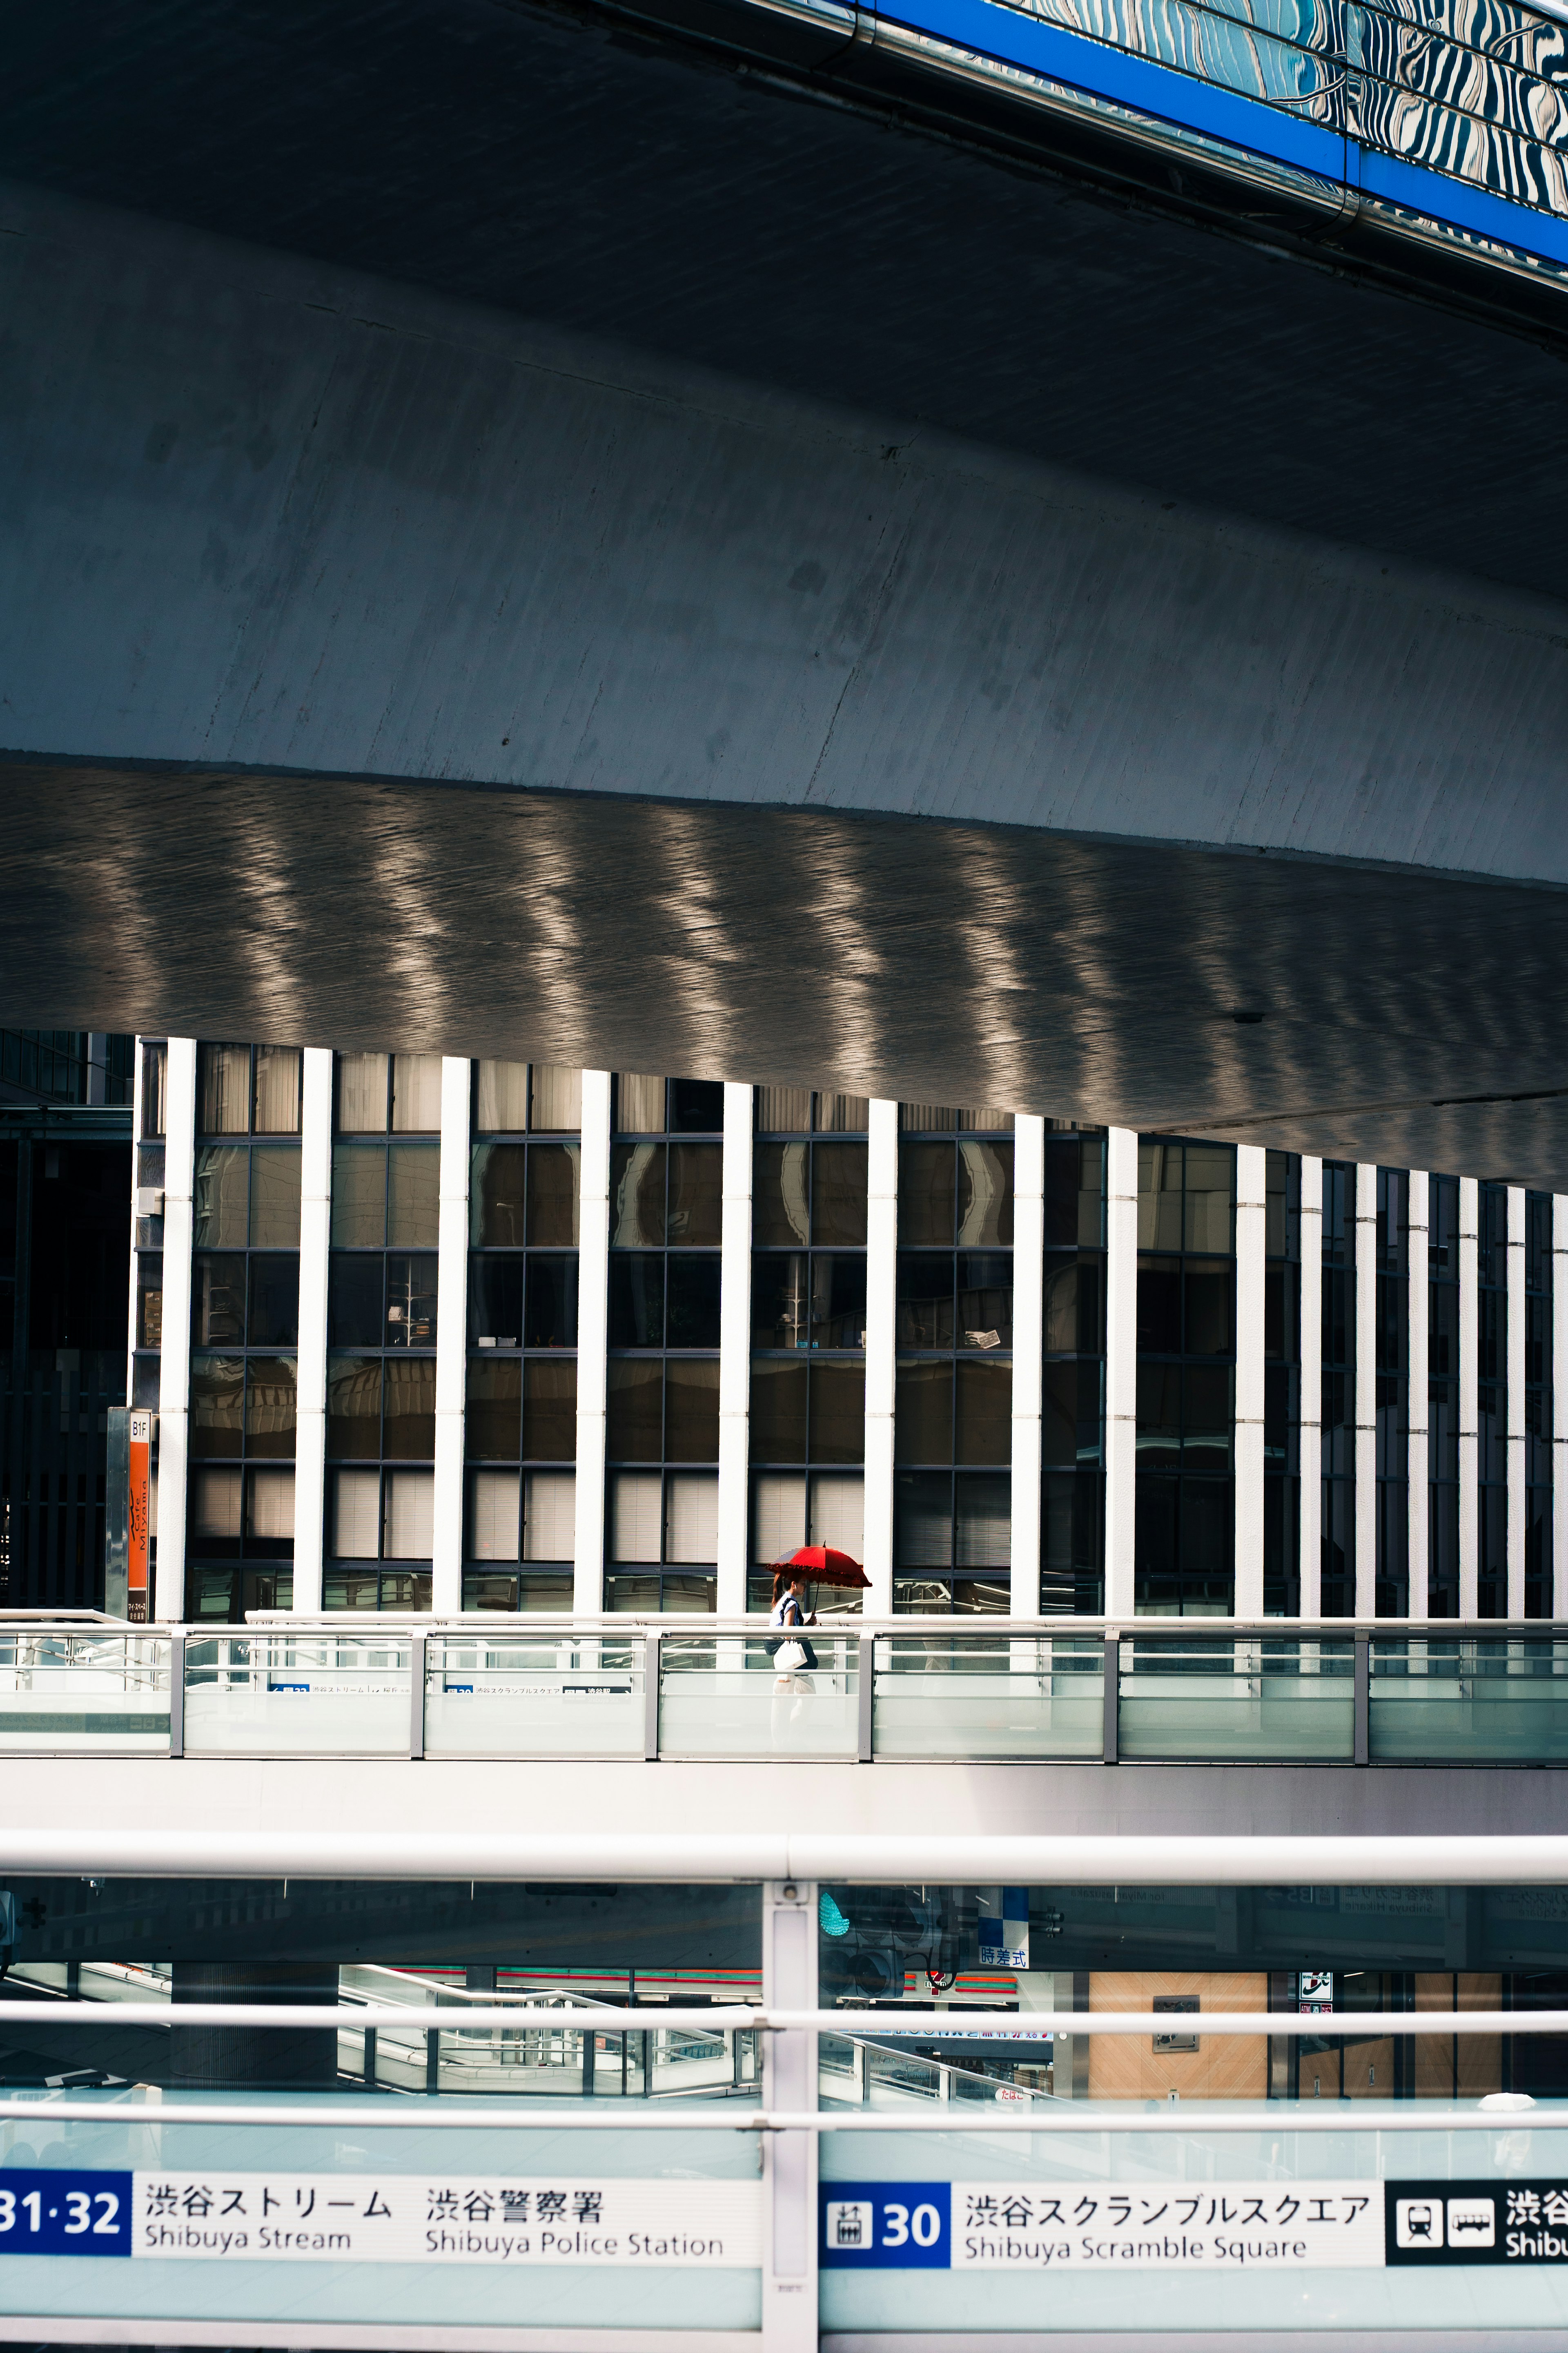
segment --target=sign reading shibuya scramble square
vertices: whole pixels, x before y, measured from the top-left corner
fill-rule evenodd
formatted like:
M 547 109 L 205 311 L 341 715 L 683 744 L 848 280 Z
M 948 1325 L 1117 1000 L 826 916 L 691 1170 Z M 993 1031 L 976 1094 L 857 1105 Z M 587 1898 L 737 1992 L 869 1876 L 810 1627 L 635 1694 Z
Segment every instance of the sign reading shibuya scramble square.
M 1118 2269 L 1276 2272 L 1383 2265 L 1384 2241 L 1384 2190 L 1379 2183 L 1175 2184 L 1126 2189 L 1109 2185 L 956 2181 L 823 2185 L 821 2261 L 826 2268 L 921 2267 L 987 2271 Z
M 581 2264 L 656 2268 L 757 2268 L 761 2262 L 761 2188 L 754 2182 L 605 2179 L 204 2172 L 38 2171 L 5 2168 L 0 2179 L 0 2253 L 85 2254 L 170 2260 L 489 2264 Z

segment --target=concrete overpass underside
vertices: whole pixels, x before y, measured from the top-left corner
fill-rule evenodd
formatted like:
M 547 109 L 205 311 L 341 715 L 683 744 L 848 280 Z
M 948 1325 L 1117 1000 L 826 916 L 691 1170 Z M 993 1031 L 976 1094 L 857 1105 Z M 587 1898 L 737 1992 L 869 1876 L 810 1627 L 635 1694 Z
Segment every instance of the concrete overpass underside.
M 880 88 L 860 61 L 744 51 L 732 13 L 715 41 L 614 13 L 463 5 L 124 7 L 105 2 L 6 25 L 0 580 L 7 921 L 0 935 L 0 1006 L 7 1021 L 500 1052 L 1053 1112 L 1568 1187 L 1568 848 L 1562 821 L 1568 696 L 1568 428 L 1560 296 L 1395 257 L 1372 235 L 1330 248 L 1300 222 Z

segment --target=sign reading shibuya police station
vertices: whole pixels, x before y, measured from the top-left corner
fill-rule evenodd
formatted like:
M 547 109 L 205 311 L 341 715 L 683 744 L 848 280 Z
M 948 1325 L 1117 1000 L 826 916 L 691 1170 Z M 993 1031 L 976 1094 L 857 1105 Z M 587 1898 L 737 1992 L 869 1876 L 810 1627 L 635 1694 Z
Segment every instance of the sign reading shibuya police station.
M 0 2254 L 116 2256 L 172 2260 L 489 2264 L 584 2264 L 659 2268 L 757 2268 L 761 2262 L 761 2190 L 758 2182 L 648 2179 L 219 2172 L 133 2172 L 0 2169 Z

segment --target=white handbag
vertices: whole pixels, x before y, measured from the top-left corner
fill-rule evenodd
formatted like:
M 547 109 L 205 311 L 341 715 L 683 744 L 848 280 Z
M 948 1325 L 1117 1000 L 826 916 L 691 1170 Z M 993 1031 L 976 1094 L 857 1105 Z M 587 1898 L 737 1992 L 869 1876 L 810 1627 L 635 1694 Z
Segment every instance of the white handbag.
M 804 1645 L 797 1641 L 789 1640 L 781 1643 L 773 1657 L 774 1669 L 782 1673 L 793 1672 L 805 1666 L 806 1654 Z

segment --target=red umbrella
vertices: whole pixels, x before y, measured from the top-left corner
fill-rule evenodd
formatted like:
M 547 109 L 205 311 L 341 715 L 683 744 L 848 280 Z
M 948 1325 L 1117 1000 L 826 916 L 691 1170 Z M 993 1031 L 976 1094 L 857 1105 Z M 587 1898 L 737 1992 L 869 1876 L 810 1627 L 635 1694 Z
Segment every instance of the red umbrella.
M 863 1569 L 843 1552 L 819 1545 L 801 1547 L 776 1564 L 774 1567 L 800 1569 L 808 1580 L 818 1585 L 850 1589 L 868 1589 L 869 1580 Z

